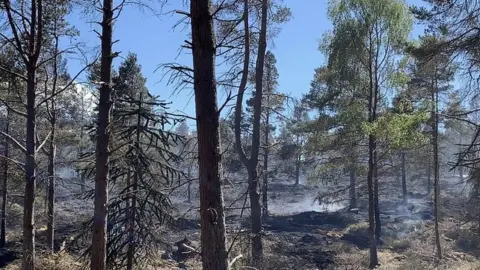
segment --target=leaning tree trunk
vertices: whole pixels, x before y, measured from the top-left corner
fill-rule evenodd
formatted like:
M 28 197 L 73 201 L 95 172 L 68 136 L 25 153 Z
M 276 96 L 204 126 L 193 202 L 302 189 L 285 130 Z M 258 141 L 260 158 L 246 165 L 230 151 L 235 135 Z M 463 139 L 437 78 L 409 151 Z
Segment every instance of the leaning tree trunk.
M 407 192 L 406 173 L 406 156 L 405 152 L 402 152 L 401 155 L 401 162 L 402 186 L 402 193 L 403 203 L 406 204 L 407 204 L 408 200 L 407 196 Z
M 200 203 L 201 233 L 201 249 L 203 269 L 228 269 L 228 262 L 226 244 L 226 235 L 222 188 L 221 187 L 221 161 L 219 117 L 215 76 L 215 41 L 212 15 L 211 10 L 211 0 L 191 0 L 190 7 L 193 59 L 194 86 L 198 144 L 199 166 Z
M 111 97 L 112 92 L 111 81 L 112 64 L 113 56 L 112 52 L 113 12 L 113 0 L 103 0 L 103 19 L 101 23 L 102 30 L 101 37 L 101 70 L 100 74 L 101 84 L 99 97 L 96 151 L 95 178 L 94 213 L 92 231 L 91 264 L 90 266 L 92 270 L 105 270 L 106 266 L 107 246 L 106 248 L 107 236 L 107 214 L 108 192 L 109 156 L 110 130 L 109 131 L 112 102 Z
M 3 248 L 6 244 L 6 224 L 7 214 L 6 210 L 7 202 L 8 189 L 9 167 L 9 163 L 8 159 L 10 155 L 9 154 L 9 140 L 6 136 L 4 139 L 4 153 L 5 157 L 3 160 L 3 174 L 2 197 L 1 215 L 0 228 L 0 248 Z M 5 130 L 5 134 L 9 134 L 10 118 L 10 111 L 7 107 L 6 121 Z M 10 94 L 11 81 L 8 84 L 8 89 L 7 96 L 9 96 Z

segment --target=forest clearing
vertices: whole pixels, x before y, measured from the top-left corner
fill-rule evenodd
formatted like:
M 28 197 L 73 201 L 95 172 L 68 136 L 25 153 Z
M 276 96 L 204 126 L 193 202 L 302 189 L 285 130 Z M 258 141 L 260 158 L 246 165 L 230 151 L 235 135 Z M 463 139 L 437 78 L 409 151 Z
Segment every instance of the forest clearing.
M 1 0 L 0 62 L 0 268 L 9 270 L 62 269 L 157 269 L 256 270 L 305 269 L 441 269 L 480 270 L 480 128 L 479 89 L 480 1 L 476 0 L 226 0 L 92 0 Z

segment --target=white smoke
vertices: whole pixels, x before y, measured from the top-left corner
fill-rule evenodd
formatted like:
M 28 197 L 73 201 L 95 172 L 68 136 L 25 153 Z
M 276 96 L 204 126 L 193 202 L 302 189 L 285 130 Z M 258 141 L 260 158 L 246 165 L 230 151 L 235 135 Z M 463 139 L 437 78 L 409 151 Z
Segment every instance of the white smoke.
M 281 201 L 279 200 L 271 201 L 269 204 L 269 212 L 275 215 L 288 215 L 295 214 L 312 211 L 317 212 L 335 212 L 340 210 L 346 207 L 346 204 L 341 202 L 323 203 L 319 204 L 318 200 L 315 200 L 315 196 L 311 195 L 307 196 L 301 200 L 292 202 Z

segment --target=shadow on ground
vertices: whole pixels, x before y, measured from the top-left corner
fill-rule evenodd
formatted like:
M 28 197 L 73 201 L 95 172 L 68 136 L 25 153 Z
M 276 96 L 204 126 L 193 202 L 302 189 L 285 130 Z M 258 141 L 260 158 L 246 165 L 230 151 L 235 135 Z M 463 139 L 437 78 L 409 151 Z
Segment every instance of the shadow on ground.
M 20 243 L 12 242 L 8 242 L 4 248 L 0 249 L 0 268 L 2 269 L 14 261 L 20 258 L 21 256 L 20 252 L 16 251 L 19 249 L 15 246 Z

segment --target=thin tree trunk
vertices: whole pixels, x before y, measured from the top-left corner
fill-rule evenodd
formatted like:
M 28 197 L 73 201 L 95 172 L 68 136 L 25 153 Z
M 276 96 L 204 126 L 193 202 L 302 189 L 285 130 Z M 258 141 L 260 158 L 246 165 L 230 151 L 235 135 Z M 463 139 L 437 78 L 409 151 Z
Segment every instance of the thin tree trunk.
M 125 207 L 126 219 L 128 235 L 129 239 L 128 238 L 127 253 L 127 264 L 126 266 L 127 270 L 131 270 L 133 267 L 133 254 L 131 258 L 130 255 L 130 226 L 132 218 L 132 207 L 131 209 L 132 191 L 131 189 L 132 185 L 132 176 L 131 172 L 128 172 L 126 182 L 126 195 L 127 193 Z
M 297 153 L 295 163 L 295 185 L 299 185 L 300 177 L 300 173 L 301 157 L 300 142 L 299 135 L 296 135 Z
M 188 177 L 187 182 L 188 180 L 187 189 L 187 202 L 190 203 L 191 203 L 191 182 L 192 184 L 191 177 L 191 166 L 189 163 L 187 171 L 187 179 Z
M 300 183 L 300 165 L 301 161 L 300 163 L 301 156 L 299 154 L 296 158 L 295 169 L 295 185 L 297 185 L 297 187 Z
M 460 178 L 460 182 L 463 183 L 464 179 L 464 174 L 463 176 L 464 172 L 464 169 L 462 165 L 461 164 L 458 168 L 459 170 Z M 459 152 L 460 154 L 462 150 L 460 148 Z
M 80 140 L 79 147 L 77 155 L 81 157 L 83 156 L 85 148 L 84 143 L 84 136 L 85 116 L 85 98 L 82 92 L 81 101 L 81 119 L 80 136 Z M 80 182 L 81 194 L 85 193 L 86 187 L 86 180 L 85 173 L 81 172 L 80 173 Z
M 49 143 L 49 152 L 48 150 L 49 157 L 48 174 L 49 178 L 48 193 L 48 211 L 47 215 L 48 219 L 47 224 L 47 246 L 53 254 L 54 252 L 54 242 L 55 220 L 54 211 L 55 213 L 55 196 L 56 174 L 55 161 L 56 163 L 56 108 L 55 99 L 57 98 L 52 98 L 50 104 L 51 102 L 51 108 L 46 107 L 49 114 L 51 129 L 51 133 Z M 56 90 L 58 79 L 58 66 L 57 57 L 54 57 L 53 67 L 53 71 L 52 94 L 51 92 L 52 97 L 56 95 Z M 55 21 L 54 25 L 55 47 L 54 52 L 56 56 L 58 54 L 59 38 L 56 33 L 57 29 L 57 22 Z
M 101 71 L 100 77 L 102 84 L 100 88 L 99 100 L 99 104 L 96 151 L 95 178 L 94 213 L 92 229 L 91 270 L 106 270 L 106 258 L 107 250 L 106 246 L 107 238 L 107 214 L 108 192 L 109 156 L 110 130 L 109 131 L 112 102 L 111 97 L 112 90 L 111 83 L 111 76 L 113 56 L 112 51 L 113 11 L 113 0 L 103 0 L 103 18 L 101 24 L 102 29 L 101 40 Z
M 84 107 L 83 100 L 83 96 L 82 99 L 82 121 L 80 133 L 80 146 L 79 151 L 80 156 L 84 155 L 83 154 L 83 147 L 84 129 L 84 121 L 83 116 L 84 118 L 83 105 Z M 82 171 L 80 174 L 80 183 L 81 193 L 83 194 L 85 191 L 86 180 L 85 175 Z
M 374 193 L 375 215 L 375 233 L 376 241 L 380 241 L 381 231 L 381 224 L 379 204 L 379 187 L 378 164 L 378 158 L 377 139 L 375 135 L 373 138 L 373 166 L 374 188 Z M 372 122 L 376 122 L 377 118 L 377 109 L 379 97 L 379 88 L 377 74 L 375 71 L 375 84 L 373 96 L 372 117 Z
M 136 171 L 134 175 L 131 192 L 131 201 L 130 212 L 129 231 L 128 233 L 129 235 L 127 255 L 127 270 L 131 270 L 133 269 L 135 253 L 135 235 L 136 205 L 136 194 L 138 190 L 138 180 L 139 174 L 138 170 Z
M 47 218 L 48 216 L 47 227 L 47 246 L 53 254 L 54 250 L 54 241 L 55 219 L 54 213 L 55 211 L 55 186 L 56 182 L 55 169 L 56 149 L 55 140 L 55 119 L 52 122 L 52 130 L 49 149 L 49 158 L 48 173 L 49 177 L 48 194 L 48 211 Z
M 406 172 L 406 156 L 405 152 L 402 152 L 401 155 L 401 160 L 402 186 L 402 193 L 403 203 L 406 204 L 407 204 L 408 200 L 407 195 L 407 191 Z
M 431 194 L 432 185 L 431 182 L 431 171 L 432 163 L 430 159 L 431 156 L 430 155 L 428 159 L 427 172 L 427 195 L 430 196 Z
M 270 123 L 269 122 L 270 114 L 267 107 L 265 129 L 265 135 L 264 156 L 264 160 L 263 183 L 262 194 L 263 212 L 263 216 L 264 218 L 268 217 L 268 172 L 269 150 L 269 142 L 270 126 L 269 128 Z M 267 104 L 269 104 L 269 96 L 267 96 Z
M 375 161 L 373 174 L 374 172 L 374 191 L 375 211 L 375 232 L 376 242 L 380 241 L 381 231 L 381 223 L 379 205 L 379 188 L 378 163 L 377 148 L 376 141 L 376 137 L 375 140 L 375 146 L 374 159 Z
M 397 168 L 394 162 L 394 159 L 392 155 L 390 158 L 390 161 L 394 175 L 395 179 L 396 179 L 396 183 L 401 184 L 401 178 Z
M 9 167 L 8 161 L 9 155 L 9 140 L 6 136 L 4 139 L 4 153 L 5 157 L 3 160 L 3 167 L 4 165 L 3 175 L 2 196 L 1 220 L 0 227 L 0 248 L 4 247 L 6 243 L 6 224 L 7 214 L 6 210 L 7 202 L 8 189 Z M 9 134 L 10 118 L 10 110 L 7 108 L 5 131 L 6 134 Z M 7 98 L 10 94 L 11 82 L 8 83 Z
M 436 86 L 432 91 L 432 98 L 434 102 L 434 123 L 433 121 L 434 127 L 433 131 L 434 169 L 434 205 L 435 227 L 435 234 L 437 254 L 438 259 L 442 259 L 442 253 L 440 240 L 439 227 L 439 218 L 440 220 L 439 213 L 440 190 L 439 181 L 439 163 L 438 140 L 438 125 L 439 121 L 438 112 L 438 89 Z M 436 79 L 435 82 L 436 85 Z
M 357 203 L 356 194 L 356 163 L 354 162 L 353 161 L 350 167 L 350 182 L 349 193 L 350 203 L 349 208 L 351 209 L 356 208 Z
M 190 0 L 190 11 L 192 38 L 194 81 L 198 143 L 199 167 L 200 205 L 201 225 L 201 249 L 203 269 L 228 269 L 228 260 L 227 255 L 225 221 L 222 190 L 221 185 L 221 156 L 219 120 L 215 74 L 215 40 L 210 0 Z
M 140 139 L 141 121 L 142 101 L 142 93 L 140 93 L 140 97 L 138 105 L 138 111 L 136 127 L 136 136 L 134 146 L 137 152 L 136 164 L 132 186 L 131 193 L 131 205 L 130 209 L 129 232 L 128 230 L 129 238 L 127 254 L 127 270 L 132 270 L 134 265 L 135 245 L 135 231 L 136 209 L 136 202 L 138 187 L 138 179 L 140 175 L 140 169 L 138 149 L 140 148 Z

